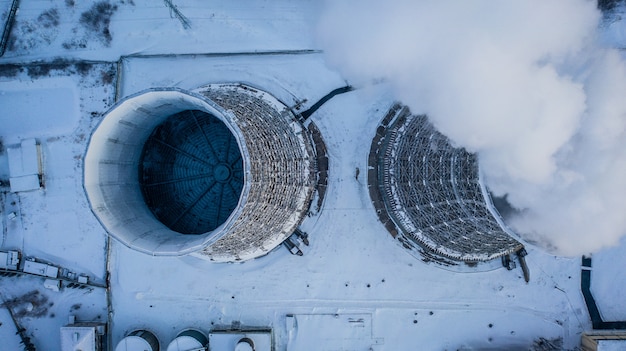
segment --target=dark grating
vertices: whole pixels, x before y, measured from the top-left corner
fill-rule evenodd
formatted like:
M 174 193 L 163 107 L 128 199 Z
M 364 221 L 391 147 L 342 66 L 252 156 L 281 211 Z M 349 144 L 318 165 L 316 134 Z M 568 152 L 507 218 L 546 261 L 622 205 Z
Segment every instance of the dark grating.
M 185 234 L 202 234 L 213 230 L 225 222 L 237 205 L 243 186 L 243 161 L 236 139 L 224 123 L 216 117 L 203 111 L 193 110 L 186 110 L 171 116 L 154 130 L 144 147 L 140 164 L 139 179 L 146 204 L 152 212 L 161 222 L 174 231 Z

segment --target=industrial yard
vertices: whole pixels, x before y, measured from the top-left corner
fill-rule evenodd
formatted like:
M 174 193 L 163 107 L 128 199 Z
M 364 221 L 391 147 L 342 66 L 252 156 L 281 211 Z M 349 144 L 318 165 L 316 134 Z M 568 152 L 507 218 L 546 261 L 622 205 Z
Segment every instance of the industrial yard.
M 626 286 L 624 274 L 626 242 L 583 255 L 563 255 L 508 228 L 493 204 L 475 154 L 467 152 L 436 131 L 423 114 L 403 106 L 389 81 L 356 85 L 331 63 L 314 33 L 322 6 L 313 1 L 295 2 L 204 3 L 195 1 L 21 1 L 0 1 L 2 20 L 8 24 L 12 6 L 19 3 L 0 63 L 0 307 L 0 350 L 132 350 L 136 347 L 153 350 L 362 351 L 407 350 L 582 350 L 581 339 L 609 328 L 618 335 L 626 319 L 626 304 L 620 294 Z M 617 19 L 604 29 L 606 43 L 619 47 L 625 26 Z M 173 115 L 181 120 L 162 125 Z

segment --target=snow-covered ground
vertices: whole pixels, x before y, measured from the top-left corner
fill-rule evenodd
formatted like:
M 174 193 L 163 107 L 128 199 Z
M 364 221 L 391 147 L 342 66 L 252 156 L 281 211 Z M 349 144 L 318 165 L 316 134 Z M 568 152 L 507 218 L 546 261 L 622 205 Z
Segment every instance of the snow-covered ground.
M 215 264 L 193 257 L 152 257 L 131 250 L 113 240 L 108 247 L 105 231 L 90 211 L 82 186 L 82 161 L 90 134 L 114 100 L 151 87 L 178 87 L 188 89 L 215 82 L 244 82 L 268 91 L 289 106 L 306 99 L 305 109 L 327 93 L 346 84 L 343 78 L 325 64 L 323 53 L 317 51 L 311 32 L 320 5 L 314 1 L 274 1 L 224 2 L 174 1 L 192 26 L 187 30 L 162 2 L 142 0 L 110 2 L 110 24 L 85 25 L 80 18 L 93 9 L 91 1 L 22 1 L 13 33 L 17 38 L 0 61 L 0 179 L 6 180 L 9 174 L 5 148 L 33 136 L 43 145 L 45 190 L 13 194 L 2 188 L 1 214 L 3 229 L 0 249 L 19 249 L 27 256 L 34 256 L 87 275 L 96 282 L 105 282 L 108 248 L 111 291 L 111 341 L 114 346 L 130 329 L 141 328 L 153 330 L 165 348 L 180 330 L 192 326 L 204 331 L 233 326 L 273 328 L 275 350 L 386 350 L 529 349 L 538 338 L 562 339 L 564 349 L 576 349 L 582 332 L 592 327 L 580 290 L 580 258 L 555 257 L 527 244 L 531 281 L 526 283 L 519 268 L 510 272 L 503 268 L 467 274 L 416 259 L 396 242 L 378 221 L 367 190 L 367 155 L 376 127 L 394 100 L 385 84 L 336 96 L 312 115 L 328 147 L 330 170 L 326 197 L 321 211 L 305 220 L 301 228 L 310 234 L 311 244 L 302 257 L 291 255 L 282 245 L 263 258 L 239 264 Z M 60 350 L 59 331 L 72 313 L 80 320 L 107 320 L 107 298 L 104 289 L 65 289 L 59 292 L 43 289 L 43 278 L 26 276 L 0 277 L 0 296 L 9 303 L 39 350 Z M 620 246 L 593 255 L 592 290 L 605 320 L 626 320 L 625 240 Z M 14 325 L 5 309 L 0 309 L 0 350 L 18 350 Z M 294 315 L 298 328 L 288 323 L 287 315 Z M 55 64 L 32 64 L 33 60 L 51 62 L 59 57 Z M 9 2 L 1 2 L 2 17 Z M 112 39 L 103 34 L 104 26 L 108 28 Z M 611 27 L 621 29 L 617 20 Z
M 116 61 L 120 55 L 148 54 L 243 52 L 311 49 L 314 45 L 311 29 L 320 7 L 317 1 L 249 1 L 245 3 L 225 3 L 220 1 L 172 0 L 191 27 L 187 29 L 163 1 L 141 0 L 98 1 L 58 0 L 20 1 L 19 13 L 12 33 L 15 38 L 3 58 L 13 61 L 35 60 L 56 57 L 77 57 L 82 59 Z M 107 28 L 109 35 L 104 33 Z
M 113 276 L 114 340 L 118 340 L 126 330 L 141 327 L 152 329 L 165 340 L 171 340 L 182 326 L 193 326 L 206 330 L 214 326 L 228 326 L 235 320 L 246 326 L 274 327 L 276 350 L 286 349 L 288 342 L 285 315 L 338 314 L 362 313 L 372 316 L 371 340 L 355 348 L 366 351 L 373 344 L 379 349 L 414 349 L 422 345 L 426 349 L 471 347 L 482 348 L 503 345 L 529 345 L 538 337 L 553 338 L 564 337 L 571 347 L 577 343 L 581 331 L 589 326 L 579 290 L 579 260 L 551 257 L 534 250 L 529 257 L 533 277 L 530 284 L 525 284 L 520 271 L 509 272 L 503 269 L 482 273 L 458 273 L 420 262 L 395 242 L 378 221 L 368 196 L 366 178 L 355 179 L 355 168 L 367 169 L 367 154 L 376 126 L 392 103 L 383 86 L 376 90 L 359 90 L 335 97 L 313 115 L 313 121 L 319 126 L 327 144 L 330 161 L 329 189 L 321 214 L 306 219 L 301 227 L 311 235 L 311 245 L 303 257 L 292 256 L 282 246 L 263 258 L 241 264 L 212 264 L 192 257 L 174 258 L 147 258 L 115 243 L 111 260 Z M 214 66 L 226 71 L 239 71 L 236 78 L 266 89 L 279 97 L 284 88 L 299 99 L 318 96 L 330 90 L 323 82 L 337 80 L 334 73 L 323 67 L 321 55 L 313 54 L 290 58 L 291 65 L 281 65 L 284 71 L 294 70 L 294 74 L 280 76 L 282 85 L 272 89 L 273 73 L 269 82 L 262 71 L 257 71 L 254 56 L 228 64 L 221 58 L 197 58 L 182 65 L 187 70 L 205 72 L 209 82 L 215 75 L 219 81 L 221 73 L 211 74 Z M 124 69 L 124 79 L 132 83 L 137 76 L 146 81 L 144 71 L 155 72 L 149 77 L 156 82 L 168 81 L 169 72 L 158 67 L 168 65 L 170 60 L 157 59 L 135 66 L 143 69 Z M 305 329 L 296 337 L 328 339 L 328 345 L 319 344 L 317 350 L 334 349 L 332 340 L 342 336 L 330 327 L 308 336 Z M 447 338 L 431 338 L 431 332 L 446 330 Z M 320 78 L 321 86 L 314 90 L 315 84 L 303 73 Z M 284 57 L 275 57 L 280 63 Z

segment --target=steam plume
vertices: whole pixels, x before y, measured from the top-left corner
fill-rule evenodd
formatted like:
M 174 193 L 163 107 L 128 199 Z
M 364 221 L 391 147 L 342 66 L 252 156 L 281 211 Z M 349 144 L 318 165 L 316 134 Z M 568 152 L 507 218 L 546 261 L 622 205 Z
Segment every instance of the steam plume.
M 396 97 L 417 113 L 426 113 L 437 128 L 457 145 L 478 153 L 485 183 L 496 196 L 506 196 L 512 206 L 519 210 L 507 223 L 518 233 L 558 254 L 575 255 L 592 252 L 617 243 L 626 230 L 626 67 L 618 51 L 599 46 L 597 38 L 601 16 L 594 1 L 582 0 L 476 0 L 472 1 L 349 0 L 327 2 L 319 23 L 319 41 L 330 65 L 338 69 L 355 87 L 383 79 L 391 86 Z

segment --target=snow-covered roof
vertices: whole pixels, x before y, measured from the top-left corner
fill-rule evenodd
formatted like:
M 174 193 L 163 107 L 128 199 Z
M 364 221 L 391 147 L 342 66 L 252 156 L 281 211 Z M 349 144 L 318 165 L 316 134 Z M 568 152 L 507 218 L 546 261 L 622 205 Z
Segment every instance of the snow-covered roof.
M 61 334 L 61 351 L 98 351 L 96 341 L 97 335 L 95 326 L 67 326 L 61 328 L 60 332 Z
M 39 150 L 35 139 L 26 139 L 21 142 L 19 146 L 7 148 L 9 164 L 11 192 L 18 192 L 40 189 L 40 183 L 39 176 L 41 172 L 41 167 Z
M 626 340 L 598 340 L 598 342 L 597 351 L 623 351 L 626 347 Z
M 25 260 L 23 270 L 25 272 L 45 276 L 56 278 L 58 275 L 59 268 L 55 266 L 29 260 Z

